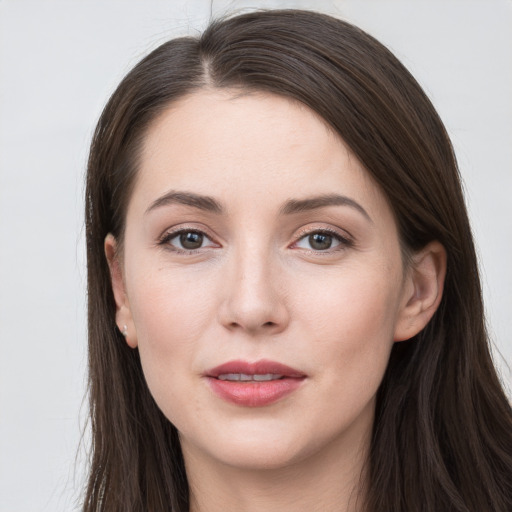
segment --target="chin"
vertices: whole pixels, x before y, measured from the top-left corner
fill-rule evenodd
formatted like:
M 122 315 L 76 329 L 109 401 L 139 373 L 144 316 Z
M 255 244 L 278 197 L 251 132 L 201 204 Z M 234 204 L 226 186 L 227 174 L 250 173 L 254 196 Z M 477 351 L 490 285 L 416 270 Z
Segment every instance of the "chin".
M 298 446 L 293 447 L 284 442 L 280 443 L 255 439 L 250 439 L 238 442 L 231 442 L 224 450 L 220 451 L 215 450 L 214 456 L 221 462 L 229 466 L 252 471 L 265 470 L 276 470 L 288 467 L 306 457 L 302 451 Z
M 225 465 L 249 470 L 274 469 L 285 467 L 304 457 L 304 453 L 307 449 L 307 442 L 290 429 L 289 425 L 281 425 L 274 421 L 258 421 L 253 419 L 249 421 L 232 421 L 230 425 L 224 425 L 209 429 L 208 432 L 199 432 L 197 436 L 192 432 L 179 431 L 183 451 L 185 456 L 189 454 L 199 456 L 208 455 L 209 460 Z
M 338 432 L 328 431 L 321 432 L 318 425 L 307 425 L 294 422 L 279 422 L 274 419 L 270 421 L 259 421 L 254 419 L 247 421 L 233 421 L 229 427 L 224 426 L 217 429 L 210 429 L 207 437 L 201 434 L 197 437 L 193 436 L 182 436 L 182 444 L 185 453 L 194 451 L 198 454 L 207 454 L 210 460 L 224 465 L 252 471 L 265 470 L 277 470 L 291 467 L 305 460 L 320 454 L 325 449 L 329 450 L 331 444 L 337 437 Z

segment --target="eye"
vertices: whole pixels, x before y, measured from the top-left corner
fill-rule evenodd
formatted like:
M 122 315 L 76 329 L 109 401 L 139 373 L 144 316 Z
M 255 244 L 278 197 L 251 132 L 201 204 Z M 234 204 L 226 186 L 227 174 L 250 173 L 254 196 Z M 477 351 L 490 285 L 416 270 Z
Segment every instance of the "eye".
M 174 250 L 181 251 L 194 251 L 208 247 L 212 247 L 216 246 L 206 234 L 197 230 L 186 229 L 182 230 L 164 234 L 164 236 L 160 241 L 160 245 L 170 245 Z
M 311 232 L 301 238 L 294 244 L 294 248 L 299 248 L 317 252 L 327 251 L 345 246 L 350 245 L 350 241 L 339 235 L 329 231 L 321 230 L 316 230 L 318 231 Z

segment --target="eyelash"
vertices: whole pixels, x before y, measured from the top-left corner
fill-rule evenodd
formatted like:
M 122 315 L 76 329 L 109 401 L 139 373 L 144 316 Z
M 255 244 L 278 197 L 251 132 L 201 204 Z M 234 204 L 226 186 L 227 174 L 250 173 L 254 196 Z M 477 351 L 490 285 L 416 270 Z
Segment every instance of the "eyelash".
M 302 231 L 291 246 L 292 248 L 305 238 L 317 234 L 329 235 L 339 243 L 334 249 L 329 248 L 325 250 L 304 249 L 308 254 L 323 255 L 328 255 L 333 253 L 353 246 L 354 242 L 351 238 L 343 236 L 335 230 L 324 228 L 316 228 Z M 201 250 L 210 248 L 213 246 L 202 247 L 195 249 L 183 249 L 175 247 L 170 244 L 171 240 L 175 239 L 183 234 L 190 233 L 199 234 L 214 244 L 210 236 L 201 229 L 184 227 L 170 232 L 165 232 L 158 242 L 158 246 L 166 246 L 175 253 L 187 255 L 195 255 Z
M 292 245 L 294 246 L 307 237 L 317 234 L 326 235 L 330 236 L 338 242 L 338 246 L 324 250 L 304 249 L 309 254 L 319 255 L 321 256 L 326 255 L 331 255 L 336 252 L 352 247 L 354 245 L 354 241 L 350 238 L 342 235 L 336 230 L 325 228 L 312 228 L 301 232 L 299 236 Z
M 175 247 L 170 244 L 171 240 L 178 238 L 180 235 L 188 233 L 193 233 L 201 235 L 206 239 L 213 243 L 214 243 L 209 235 L 200 229 L 194 228 L 188 228 L 184 227 L 170 232 L 165 232 L 162 237 L 158 241 L 158 246 L 166 246 L 166 248 L 174 252 L 179 254 L 190 255 L 195 255 L 199 251 L 212 246 L 197 248 L 199 249 L 183 249 Z

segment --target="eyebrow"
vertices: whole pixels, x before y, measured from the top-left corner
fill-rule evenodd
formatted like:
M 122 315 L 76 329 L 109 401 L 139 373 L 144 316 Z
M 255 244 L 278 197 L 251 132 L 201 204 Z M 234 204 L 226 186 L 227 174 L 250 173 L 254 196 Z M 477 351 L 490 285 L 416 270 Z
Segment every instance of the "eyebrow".
M 360 213 L 368 220 L 373 223 L 372 219 L 364 208 L 356 201 L 346 196 L 335 194 L 330 194 L 301 199 L 290 199 L 280 208 L 280 215 L 288 215 L 310 211 L 331 206 L 347 206 L 356 210 Z M 216 214 L 222 214 L 224 210 L 221 204 L 215 199 L 211 197 L 190 192 L 176 191 L 169 191 L 151 204 L 145 212 L 147 214 L 158 208 L 175 204 L 180 204 Z
M 330 206 L 347 206 L 356 210 L 364 216 L 369 221 L 373 224 L 373 221 L 365 209 L 356 201 L 346 196 L 335 194 L 329 194 L 299 200 L 295 199 L 291 199 L 286 202 L 281 209 L 280 213 L 286 215 L 304 212 L 318 209 Z
M 170 191 L 154 201 L 148 208 L 145 213 L 145 215 L 158 208 L 175 204 L 180 204 L 193 207 L 201 210 L 219 214 L 223 213 L 223 209 L 219 202 L 211 197 L 188 192 Z

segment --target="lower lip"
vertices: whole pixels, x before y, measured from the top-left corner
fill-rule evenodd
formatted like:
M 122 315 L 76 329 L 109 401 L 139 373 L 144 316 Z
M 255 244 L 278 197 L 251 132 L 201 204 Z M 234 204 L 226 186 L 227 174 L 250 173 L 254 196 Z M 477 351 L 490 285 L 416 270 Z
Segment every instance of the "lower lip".
M 275 403 L 293 392 L 302 384 L 304 378 L 286 378 L 269 381 L 250 381 L 246 382 L 221 380 L 212 377 L 208 377 L 209 384 L 214 393 L 223 399 L 234 404 L 247 407 L 260 407 Z

